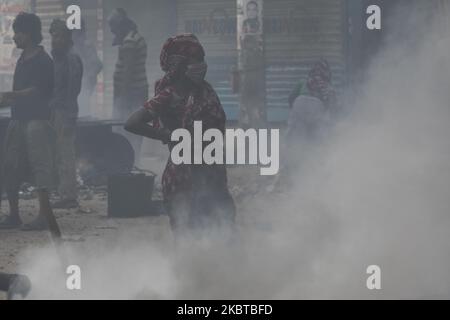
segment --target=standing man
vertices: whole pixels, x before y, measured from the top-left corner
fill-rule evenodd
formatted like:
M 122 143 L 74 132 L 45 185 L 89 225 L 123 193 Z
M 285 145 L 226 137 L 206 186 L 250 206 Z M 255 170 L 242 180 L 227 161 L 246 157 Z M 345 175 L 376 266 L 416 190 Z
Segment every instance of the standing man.
M 76 124 L 79 110 L 77 98 L 81 90 L 83 71 L 82 59 L 72 51 L 73 45 L 71 32 L 67 27 L 65 22 L 56 18 L 51 24 L 49 32 L 51 36 L 52 50 L 55 72 L 55 84 L 52 98 L 50 104 L 52 115 L 52 123 L 56 133 L 56 162 L 59 180 L 58 191 L 61 199 L 52 206 L 56 209 L 63 209 L 78 208 L 75 152 Z
M 19 215 L 19 187 L 26 177 L 25 174 L 29 168 L 33 177 L 39 202 L 39 213 L 37 219 L 29 225 L 24 226 L 24 230 L 42 230 L 47 228 L 49 222 L 55 222 L 49 199 L 49 190 L 53 185 L 53 173 L 52 132 L 50 124 L 50 99 L 52 94 L 54 81 L 54 72 L 53 61 L 40 44 L 42 39 L 40 18 L 34 14 L 21 12 L 16 18 L 13 24 L 14 38 L 17 48 L 24 50 L 17 63 L 14 75 L 13 86 L 13 91 L 1 94 L 0 107 L 12 107 L 10 123 L 8 127 L 5 140 L 4 153 L 3 176 L 10 206 L 10 215 L 0 224 L 0 228 L 15 228 L 21 226 L 21 219 Z
M 114 103 L 113 118 L 125 121 L 129 115 L 138 109 L 145 103 L 148 98 L 148 84 L 146 72 L 147 46 L 145 39 L 139 34 L 135 22 L 130 19 L 124 9 L 120 8 L 115 10 L 109 19 L 110 30 L 114 35 L 114 39 L 113 46 L 118 45 L 119 47 L 117 61 L 114 74 Z M 125 134 L 133 146 L 137 158 L 139 158 L 142 141 L 142 137 L 140 137 L 121 132 Z

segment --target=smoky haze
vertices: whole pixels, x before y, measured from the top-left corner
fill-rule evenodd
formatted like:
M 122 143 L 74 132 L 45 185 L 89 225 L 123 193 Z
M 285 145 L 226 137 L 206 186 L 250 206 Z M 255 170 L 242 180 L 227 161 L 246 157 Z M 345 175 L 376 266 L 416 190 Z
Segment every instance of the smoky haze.
M 31 298 L 115 298 L 251 299 L 350 298 L 376 299 L 383 298 L 450 298 L 450 281 L 448 275 L 450 268 L 450 143 L 450 107 L 449 38 L 442 38 L 430 21 L 422 25 L 415 12 L 400 11 L 392 20 L 402 32 L 391 35 L 370 66 L 355 102 L 335 124 L 329 137 L 319 144 L 303 146 L 309 152 L 297 155 L 303 166 L 297 176 L 295 188 L 286 194 L 254 197 L 240 205 L 238 237 L 224 244 L 216 234 L 190 239 L 175 247 L 166 222 L 162 218 L 160 228 L 143 226 L 137 229 L 123 230 L 113 239 L 103 239 L 81 245 L 66 244 L 65 249 L 71 263 L 78 264 L 82 269 L 82 292 L 70 292 L 64 288 L 66 276 L 53 247 L 37 249 L 23 256 L 22 272 L 31 276 L 34 286 Z M 366 267 L 377 264 L 381 269 L 381 290 L 368 290 L 366 286 Z M 413 45 L 402 36 L 420 30 Z

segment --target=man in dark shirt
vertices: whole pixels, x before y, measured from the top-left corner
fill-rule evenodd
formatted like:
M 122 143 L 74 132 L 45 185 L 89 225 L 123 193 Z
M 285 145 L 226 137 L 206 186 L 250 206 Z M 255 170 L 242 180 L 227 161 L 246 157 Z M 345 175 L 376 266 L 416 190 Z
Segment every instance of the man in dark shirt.
M 50 107 L 49 102 L 52 94 L 54 81 L 54 69 L 52 60 L 40 44 L 42 40 L 41 27 L 41 21 L 36 15 L 27 13 L 20 13 L 14 21 L 13 28 L 15 33 L 14 40 L 18 48 L 23 50 L 22 54 L 17 63 L 14 76 L 13 91 L 0 94 L 0 107 L 12 107 L 12 116 L 6 135 L 4 150 L 3 176 L 10 206 L 10 215 L 0 224 L 0 228 L 15 228 L 21 226 L 21 219 L 19 215 L 19 189 L 21 184 L 26 177 L 25 173 L 30 170 L 35 183 L 39 204 L 39 215 L 35 221 L 24 227 L 24 230 L 42 230 L 56 225 L 50 204 L 48 191 L 53 185 L 53 160 L 51 139 L 52 133 L 50 123 Z
M 67 27 L 65 22 L 56 18 L 52 23 L 49 30 L 52 38 L 52 55 L 54 60 L 55 72 L 55 85 L 52 98 L 50 104 L 52 111 L 52 123 L 56 133 L 56 162 L 59 180 L 58 189 L 60 200 L 52 206 L 53 208 L 63 209 L 78 208 L 75 152 L 76 124 L 79 110 L 77 98 L 81 90 L 83 70 L 82 62 L 80 58 L 73 50 L 72 33 Z

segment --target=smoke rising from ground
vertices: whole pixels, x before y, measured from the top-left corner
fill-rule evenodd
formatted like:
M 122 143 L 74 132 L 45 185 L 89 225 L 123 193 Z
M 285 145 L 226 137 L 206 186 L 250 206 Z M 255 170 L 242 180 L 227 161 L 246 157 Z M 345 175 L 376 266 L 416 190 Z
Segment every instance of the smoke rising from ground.
M 351 112 L 336 123 L 330 138 L 319 145 L 305 146 L 309 153 L 298 155 L 304 165 L 297 179 L 298 183 L 289 194 L 256 197 L 241 205 L 239 235 L 232 242 L 225 245 L 214 236 L 186 241 L 176 248 L 168 236 L 160 240 L 142 231 L 125 233 L 113 241 L 107 241 L 68 250 L 71 262 L 81 265 L 83 272 L 83 291 L 75 294 L 64 289 L 65 276 L 58 267 L 58 260 L 53 247 L 40 249 L 24 257 L 23 272 L 30 275 L 35 285 L 31 298 L 152 298 L 215 299 L 368 298 L 450 298 L 450 281 L 447 273 L 450 268 L 450 145 L 448 141 L 450 134 L 450 62 L 447 56 L 450 49 L 449 39 L 439 39 L 433 35 L 433 26 L 410 25 L 407 21 L 418 21 L 404 16 L 396 20 L 405 23 L 405 30 L 427 28 L 426 36 L 415 47 L 393 36 L 371 65 L 366 80 Z M 382 290 L 369 291 L 366 287 L 366 268 L 373 264 L 381 266 Z

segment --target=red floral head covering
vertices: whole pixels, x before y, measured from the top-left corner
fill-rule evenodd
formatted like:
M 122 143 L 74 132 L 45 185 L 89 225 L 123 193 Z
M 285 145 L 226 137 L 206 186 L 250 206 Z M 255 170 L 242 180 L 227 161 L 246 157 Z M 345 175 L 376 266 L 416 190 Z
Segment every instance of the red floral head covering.
M 189 59 L 192 59 L 200 62 L 204 61 L 205 52 L 197 37 L 192 34 L 181 34 L 168 39 L 163 46 L 160 57 L 160 65 L 162 70 L 166 73 L 164 77 L 156 83 L 156 93 L 163 89 L 168 85 L 187 67 L 187 63 Z
M 182 60 L 186 61 L 188 58 L 192 58 L 196 60 L 203 61 L 205 56 L 204 50 L 198 39 L 195 35 L 191 34 L 181 34 L 168 39 L 163 46 L 160 57 L 160 64 L 163 71 L 168 72 L 179 66 L 175 62 L 179 62 Z

